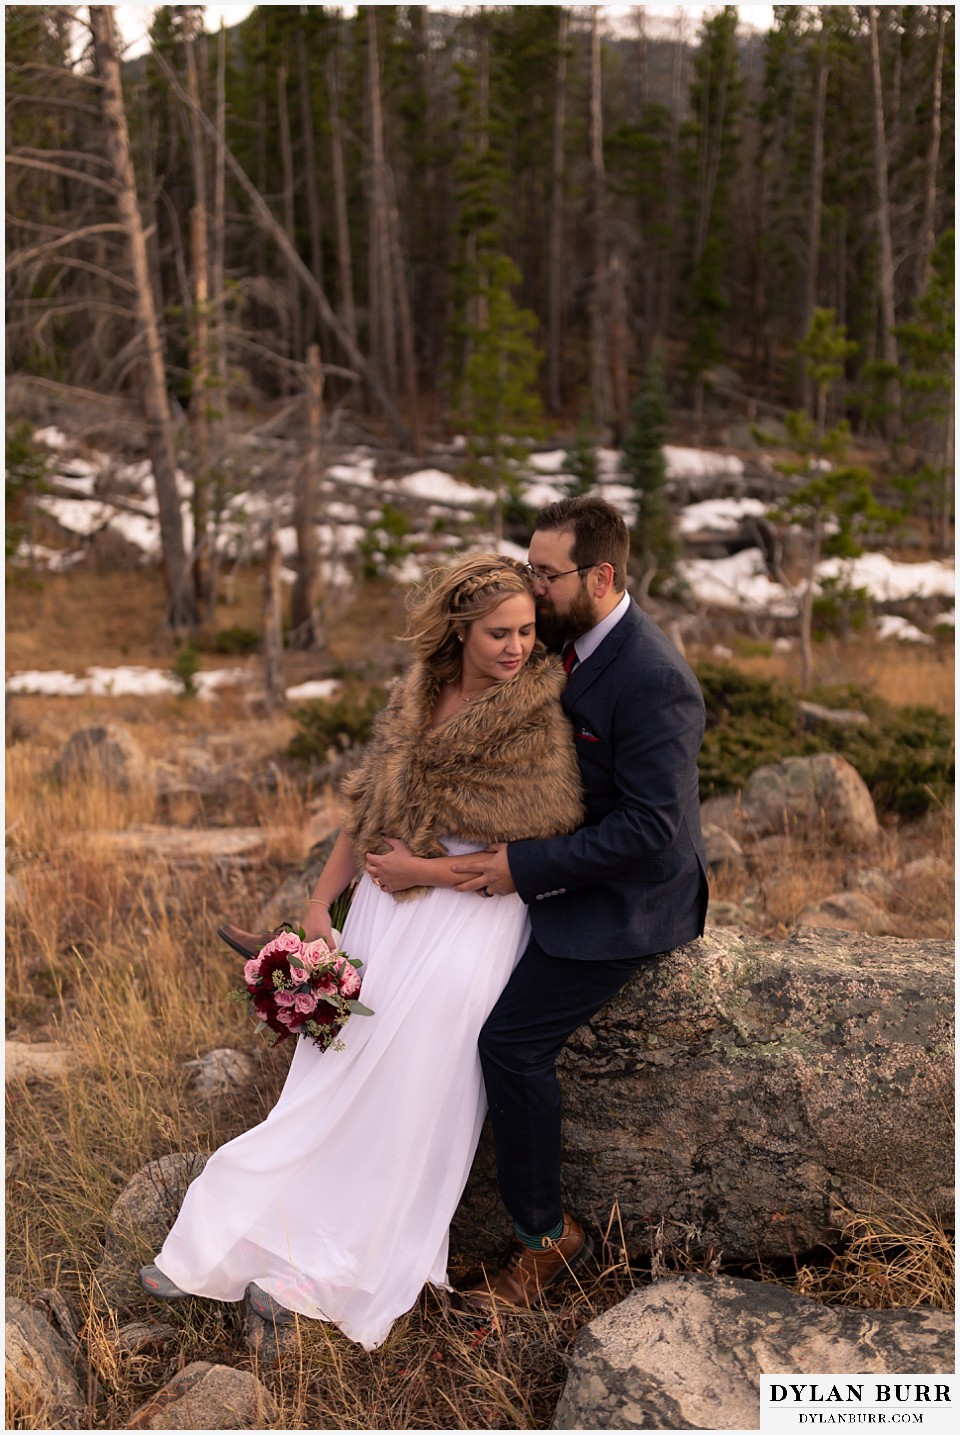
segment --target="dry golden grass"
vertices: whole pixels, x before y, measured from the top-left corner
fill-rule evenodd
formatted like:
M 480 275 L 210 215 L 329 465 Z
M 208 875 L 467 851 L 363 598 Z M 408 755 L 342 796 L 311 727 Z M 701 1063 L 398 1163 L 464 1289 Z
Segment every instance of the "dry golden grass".
M 953 642 L 939 642 L 933 646 L 879 640 L 869 635 L 856 638 L 843 646 L 834 638 L 814 645 L 813 683 L 819 686 L 857 686 L 895 706 L 927 706 L 946 713 L 955 712 L 955 664 Z M 799 649 L 787 653 L 758 651 L 759 644 L 734 644 L 732 658 L 725 660 L 751 676 L 788 681 L 798 687 L 801 675 Z M 716 661 L 709 647 L 691 644 L 687 654 L 692 661 Z
M 941 1222 L 883 1192 L 877 1192 L 877 1210 L 870 1214 L 850 1212 L 842 1230 L 842 1248 L 827 1267 L 800 1266 L 792 1283 L 796 1292 L 829 1303 L 876 1309 L 929 1307 L 952 1312 L 955 1299 L 955 1246 L 953 1236 Z

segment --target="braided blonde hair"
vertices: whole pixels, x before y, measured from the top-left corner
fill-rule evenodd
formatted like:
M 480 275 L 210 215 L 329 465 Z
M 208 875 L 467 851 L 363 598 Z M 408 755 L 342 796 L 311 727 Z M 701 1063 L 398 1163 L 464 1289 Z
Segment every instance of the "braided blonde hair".
M 491 553 L 481 553 L 467 558 L 450 568 L 435 570 L 411 596 L 407 639 L 413 643 L 415 655 L 429 668 L 441 683 L 456 683 L 460 680 L 462 665 L 462 637 L 467 626 L 487 614 L 512 595 L 523 594 L 536 598 L 528 566 L 518 560 Z

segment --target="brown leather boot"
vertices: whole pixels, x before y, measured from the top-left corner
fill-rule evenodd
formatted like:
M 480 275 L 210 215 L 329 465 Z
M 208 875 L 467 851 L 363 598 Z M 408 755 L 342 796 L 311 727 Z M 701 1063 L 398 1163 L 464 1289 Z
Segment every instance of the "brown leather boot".
M 544 1250 L 534 1252 L 518 1241 L 506 1266 L 483 1285 L 461 1294 L 461 1301 L 470 1311 L 488 1314 L 499 1307 L 528 1309 L 539 1303 L 544 1291 L 552 1284 L 577 1268 L 593 1253 L 593 1242 L 576 1220 L 564 1213 L 562 1233 L 555 1242 L 544 1236 Z

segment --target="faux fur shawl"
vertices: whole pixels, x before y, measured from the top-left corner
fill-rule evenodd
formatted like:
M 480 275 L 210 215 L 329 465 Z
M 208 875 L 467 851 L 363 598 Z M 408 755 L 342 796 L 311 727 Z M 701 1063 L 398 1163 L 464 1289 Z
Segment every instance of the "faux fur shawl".
M 363 765 L 345 778 L 341 791 L 348 807 L 346 826 L 362 865 L 366 851 L 388 852 L 381 834 L 402 839 L 418 857 L 445 856 L 440 837 L 454 836 L 481 844 L 550 836 L 573 831 L 583 818 L 581 787 L 571 728 L 559 701 L 566 679 L 557 659 L 536 656 L 513 678 L 490 689 L 435 728 L 429 723 L 439 690 L 437 679 L 418 661 L 397 681 L 387 705 L 378 716 Z M 400 898 L 418 897 L 430 889 L 415 886 L 396 894 Z

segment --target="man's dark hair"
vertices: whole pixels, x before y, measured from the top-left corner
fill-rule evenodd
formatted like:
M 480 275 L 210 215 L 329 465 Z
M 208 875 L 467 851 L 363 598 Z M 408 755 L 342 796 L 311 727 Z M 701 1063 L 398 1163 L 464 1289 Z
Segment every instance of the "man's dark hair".
M 613 566 L 613 589 L 619 593 L 625 590 L 630 539 L 627 527 L 621 515 L 609 502 L 597 496 L 589 495 L 558 500 L 538 512 L 534 527 L 535 531 L 571 531 L 573 535 L 572 560 L 579 569 L 605 562 Z

